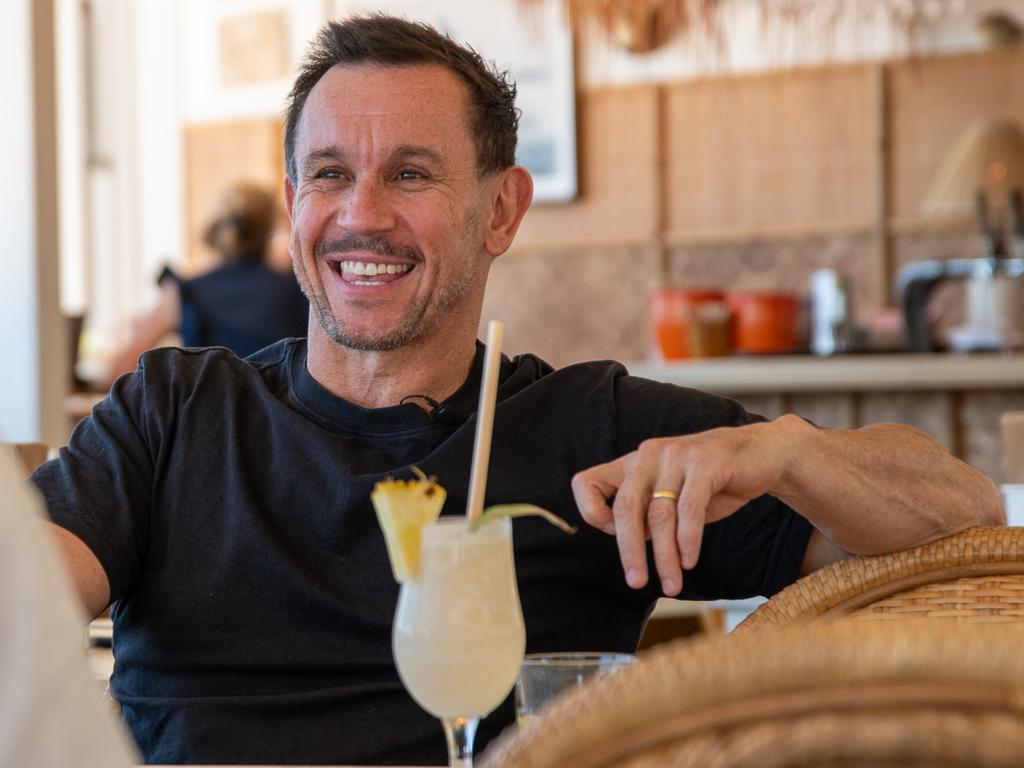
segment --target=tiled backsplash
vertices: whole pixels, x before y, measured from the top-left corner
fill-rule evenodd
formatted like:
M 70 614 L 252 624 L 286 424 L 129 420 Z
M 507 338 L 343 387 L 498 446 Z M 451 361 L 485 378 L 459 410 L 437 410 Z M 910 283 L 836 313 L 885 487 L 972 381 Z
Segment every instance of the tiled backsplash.
M 510 353 L 533 352 L 557 367 L 581 361 L 599 359 L 637 360 L 646 357 L 648 338 L 646 308 L 649 295 L 659 282 L 660 270 L 656 249 L 642 247 L 572 252 L 510 252 L 498 258 L 492 266 L 482 320 L 501 319 L 505 324 L 506 351 Z
M 612 247 L 583 250 L 515 250 L 497 259 L 492 268 L 483 319 L 500 318 L 506 322 L 509 348 L 515 351 L 532 351 L 558 366 L 597 357 L 637 361 L 649 353 L 648 300 L 651 292 L 663 283 L 691 287 L 779 290 L 806 295 L 811 273 L 818 268 L 832 268 L 851 279 L 855 320 L 863 324 L 878 308 L 895 303 L 892 285 L 877 285 L 860 277 L 871 272 L 874 245 L 871 235 L 852 235 L 720 244 L 704 244 L 673 248 L 668 251 L 667 275 L 663 280 L 656 247 Z M 980 256 L 981 239 L 972 232 L 940 234 L 922 233 L 897 235 L 892 239 L 893 272 L 913 261 L 944 257 L 971 258 Z M 963 318 L 962 289 L 954 284 L 937 290 L 933 301 L 942 327 L 956 324 Z

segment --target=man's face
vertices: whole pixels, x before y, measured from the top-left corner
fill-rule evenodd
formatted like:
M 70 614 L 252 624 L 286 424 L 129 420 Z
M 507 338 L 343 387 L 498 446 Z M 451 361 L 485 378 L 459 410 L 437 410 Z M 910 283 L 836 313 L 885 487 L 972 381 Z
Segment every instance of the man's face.
M 478 316 L 490 257 L 484 249 L 485 185 L 478 180 L 476 151 L 467 114 L 468 91 L 456 75 L 438 66 L 385 67 L 360 65 L 331 68 L 310 92 L 297 127 L 295 144 L 296 182 L 289 192 L 292 233 L 290 248 L 296 275 L 324 332 L 338 344 L 360 350 L 392 350 L 439 330 L 443 320 Z

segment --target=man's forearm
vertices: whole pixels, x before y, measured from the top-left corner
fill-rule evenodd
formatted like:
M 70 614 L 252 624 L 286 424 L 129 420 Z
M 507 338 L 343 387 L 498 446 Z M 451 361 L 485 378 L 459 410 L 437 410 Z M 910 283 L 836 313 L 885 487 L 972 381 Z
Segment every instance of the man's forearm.
M 784 416 L 770 424 L 784 433 L 787 459 L 779 486 L 771 492 L 791 506 L 842 549 L 855 554 L 877 554 L 920 545 L 974 526 L 1005 524 L 1005 514 L 998 489 L 989 477 L 952 456 L 928 435 L 911 427 L 892 424 L 876 425 L 853 430 L 821 430 L 794 416 Z
M 67 567 L 68 574 L 90 620 L 100 615 L 110 602 L 110 587 L 105 571 L 97 558 L 84 542 L 72 533 L 52 523 L 44 523 Z

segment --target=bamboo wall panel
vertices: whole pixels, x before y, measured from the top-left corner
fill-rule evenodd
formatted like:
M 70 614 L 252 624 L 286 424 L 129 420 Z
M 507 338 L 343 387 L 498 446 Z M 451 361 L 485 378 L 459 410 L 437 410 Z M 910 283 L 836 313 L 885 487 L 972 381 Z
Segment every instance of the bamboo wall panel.
M 283 186 L 283 131 L 280 120 L 275 117 L 189 125 L 185 133 L 186 157 L 186 193 L 188 264 L 190 268 L 199 269 L 206 266 L 209 255 L 201 240 L 203 230 L 213 206 L 225 188 L 232 183 L 245 181 L 263 184 L 277 192 Z
M 524 249 L 552 246 L 571 248 L 601 245 L 626 245 L 655 242 L 658 236 L 658 91 L 656 86 L 634 87 L 585 91 L 580 94 L 577 115 L 580 179 L 580 193 L 577 200 L 566 204 L 536 205 L 527 213 L 515 246 Z
M 877 101 L 871 65 L 860 65 L 690 81 L 666 86 L 668 241 L 732 239 L 737 231 L 760 235 L 858 231 L 871 226 L 875 216 Z
M 964 130 L 976 120 L 995 117 L 1012 118 L 1024 125 L 1024 51 L 940 57 L 890 63 L 888 71 L 890 79 L 889 101 L 890 109 L 892 215 L 898 220 L 920 221 L 924 215 L 921 207 L 928 189 L 942 162 Z

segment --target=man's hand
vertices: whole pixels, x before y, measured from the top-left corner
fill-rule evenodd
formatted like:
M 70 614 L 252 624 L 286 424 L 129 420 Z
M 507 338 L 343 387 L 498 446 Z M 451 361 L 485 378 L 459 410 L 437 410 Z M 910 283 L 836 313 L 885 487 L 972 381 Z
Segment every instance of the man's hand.
M 648 579 L 645 540 L 651 538 L 655 561 L 664 594 L 675 597 L 682 588 L 682 569 L 692 569 L 697 563 L 704 525 L 731 515 L 746 503 L 780 485 L 787 456 L 785 435 L 793 429 L 781 420 L 773 423 L 718 429 L 692 435 L 650 439 L 641 444 L 637 450 L 611 462 L 582 471 L 573 478 L 572 486 L 576 502 L 586 522 L 616 537 L 628 585 L 637 589 L 645 585 Z
M 648 578 L 644 540 L 651 538 L 657 572 L 665 595 L 675 596 L 681 590 L 682 570 L 696 566 L 704 526 L 734 513 L 749 500 L 770 493 L 811 522 L 816 529 L 804 559 L 804 572 L 849 554 L 877 554 L 915 547 L 978 525 L 1006 525 L 1001 496 L 991 479 L 953 456 L 922 431 L 899 424 L 877 424 L 854 430 L 818 429 L 797 416 L 788 415 L 766 423 L 718 429 L 692 435 L 646 440 L 635 452 L 578 473 L 571 484 L 584 521 L 616 537 L 628 585 L 643 588 Z

